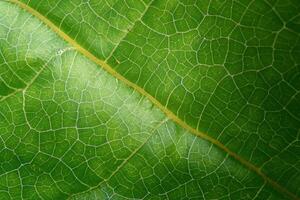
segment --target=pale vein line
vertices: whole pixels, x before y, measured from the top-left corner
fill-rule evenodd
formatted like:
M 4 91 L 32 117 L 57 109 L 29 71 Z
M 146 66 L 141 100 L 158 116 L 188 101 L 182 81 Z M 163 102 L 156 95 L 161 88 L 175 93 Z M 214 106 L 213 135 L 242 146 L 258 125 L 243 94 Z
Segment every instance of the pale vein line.
M 69 198 L 71 198 L 78 195 L 86 193 L 93 190 L 97 188 L 102 184 L 109 181 L 112 177 L 116 175 L 129 161 L 132 157 L 136 155 L 146 144 L 156 132 L 156 130 L 160 128 L 163 124 L 167 122 L 169 120 L 167 117 L 164 119 L 155 126 L 152 130 L 149 135 L 142 144 L 135 149 L 122 163 L 118 166 L 116 170 L 114 170 L 110 176 L 102 181 L 98 184 L 97 185 L 90 188 L 89 189 L 82 192 L 71 195 Z
M 39 19 L 66 41 L 71 44 L 74 48 L 80 52 L 85 56 L 97 64 L 113 76 L 142 95 L 146 97 L 156 106 L 163 112 L 165 113 L 167 117 L 178 124 L 183 128 L 195 135 L 204 139 L 210 142 L 218 147 L 227 153 L 242 164 L 255 173 L 260 176 L 277 190 L 293 199 L 300 200 L 297 196 L 269 177 L 262 172 L 260 168 L 251 163 L 247 160 L 241 157 L 236 153 L 232 151 L 219 141 L 200 131 L 192 127 L 182 120 L 171 111 L 163 105 L 155 98 L 150 94 L 146 92 L 143 88 L 130 81 L 124 77 L 115 70 L 104 61 L 98 58 L 79 44 L 73 39 L 68 35 L 60 29 L 48 19 L 36 10 L 32 8 L 28 5 L 17 0 L 8 0 L 8 1 L 17 5 Z
M 119 43 L 114 47 L 109 55 L 105 60 L 106 63 L 111 57 L 114 53 L 117 48 L 118 48 L 121 43 L 126 37 L 134 27 L 137 22 L 141 20 L 151 6 L 154 1 L 155 0 L 152 0 L 146 7 L 144 11 L 141 15 L 132 25 L 127 31 L 122 38 L 121 38 Z
M 56 54 L 53 56 L 52 56 L 45 62 L 41 68 L 32 78 L 27 84 L 24 88 L 19 88 L 14 91 L 11 93 L 7 95 L 0 98 L 0 102 L 1 102 L 10 97 L 14 95 L 19 92 L 25 92 L 35 81 L 42 73 L 48 66 L 48 65 L 51 61 L 57 57 L 63 55 L 61 54 L 67 51 L 72 50 L 74 49 L 72 48 L 69 47 L 62 49 L 60 54 Z

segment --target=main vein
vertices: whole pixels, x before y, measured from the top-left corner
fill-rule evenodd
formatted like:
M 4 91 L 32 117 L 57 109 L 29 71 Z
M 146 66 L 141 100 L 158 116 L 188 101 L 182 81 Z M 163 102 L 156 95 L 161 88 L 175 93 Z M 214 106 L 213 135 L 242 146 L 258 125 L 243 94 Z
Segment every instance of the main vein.
M 256 166 L 247 160 L 241 157 L 236 153 L 232 151 L 219 141 L 200 131 L 192 127 L 182 120 L 166 107 L 160 103 L 157 99 L 147 92 L 141 87 L 134 83 L 130 81 L 120 74 L 110 66 L 104 61 L 100 59 L 95 56 L 90 52 L 79 44 L 73 39 L 59 28 L 47 18 L 36 10 L 26 4 L 21 2 L 17 0 L 8 0 L 8 1 L 17 5 L 39 19 L 66 41 L 70 44 L 78 51 L 91 60 L 102 67 L 105 70 L 113 76 L 142 95 L 146 97 L 156 106 L 170 119 L 175 122 L 183 128 L 187 130 L 193 134 L 210 142 L 221 149 L 227 153 L 236 160 L 246 167 L 260 176 L 277 190 L 295 200 L 299 200 L 299 198 L 281 185 L 263 173 L 260 168 Z

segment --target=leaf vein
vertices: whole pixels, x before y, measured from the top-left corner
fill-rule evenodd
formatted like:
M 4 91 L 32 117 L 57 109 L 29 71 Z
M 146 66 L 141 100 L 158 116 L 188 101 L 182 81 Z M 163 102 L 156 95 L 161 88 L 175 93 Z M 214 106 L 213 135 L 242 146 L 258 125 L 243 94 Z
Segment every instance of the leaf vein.
M 73 39 L 68 35 L 60 29 L 47 18 L 37 11 L 26 4 L 21 2 L 18 0 L 5 0 L 17 5 L 31 14 L 36 17 L 44 23 L 62 38 L 75 48 L 78 51 L 86 57 L 94 62 L 101 67 L 110 74 L 128 86 L 147 98 L 150 101 L 164 113 L 170 119 L 182 127 L 196 136 L 206 140 L 210 142 L 225 152 L 246 167 L 250 170 L 254 172 L 267 182 L 277 190 L 293 199 L 299 199 L 297 196 L 275 181 L 263 173 L 260 168 L 256 166 L 249 161 L 241 157 L 236 153 L 232 151 L 219 141 L 211 137 L 207 134 L 200 131 L 192 127 L 182 120 L 171 111 L 159 102 L 157 99 L 147 92 L 141 87 L 130 81 L 120 74 L 103 60 L 101 60 L 79 44 Z

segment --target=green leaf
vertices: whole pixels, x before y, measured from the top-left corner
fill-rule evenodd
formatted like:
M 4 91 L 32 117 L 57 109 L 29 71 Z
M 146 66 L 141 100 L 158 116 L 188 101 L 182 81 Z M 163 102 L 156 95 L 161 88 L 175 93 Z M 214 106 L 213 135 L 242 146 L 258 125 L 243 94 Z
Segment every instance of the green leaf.
M 299 21 L 300 5 L 298 0 L 273 1 L 269 0 L 216 1 L 201 0 L 134 0 L 0 0 L 0 199 L 226 199 L 300 199 L 300 30 Z

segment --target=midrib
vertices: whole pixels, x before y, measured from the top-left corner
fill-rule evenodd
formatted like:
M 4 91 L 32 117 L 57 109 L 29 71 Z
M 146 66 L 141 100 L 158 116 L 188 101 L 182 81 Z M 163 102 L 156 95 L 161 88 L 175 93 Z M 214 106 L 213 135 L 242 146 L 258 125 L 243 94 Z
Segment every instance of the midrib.
M 53 23 L 51 21 L 36 10 L 26 4 L 21 2 L 17 0 L 6 0 L 17 5 L 31 14 L 36 17 L 44 23 L 62 38 L 75 48 L 78 51 L 101 67 L 113 76 L 142 95 L 146 97 L 165 114 L 168 118 L 176 123 L 185 129 L 193 134 L 210 142 L 221 149 L 227 153 L 236 160 L 246 167 L 260 176 L 277 190 L 293 199 L 299 199 L 298 197 L 269 177 L 262 172 L 259 167 L 256 166 L 229 149 L 219 141 L 200 131 L 192 127 L 178 117 L 171 111 L 166 107 L 160 103 L 157 99 L 147 92 L 141 87 L 134 83 L 130 81 L 120 74 L 110 66 L 104 61 L 98 58 L 91 53 L 79 44 L 68 35 L 60 29 Z

